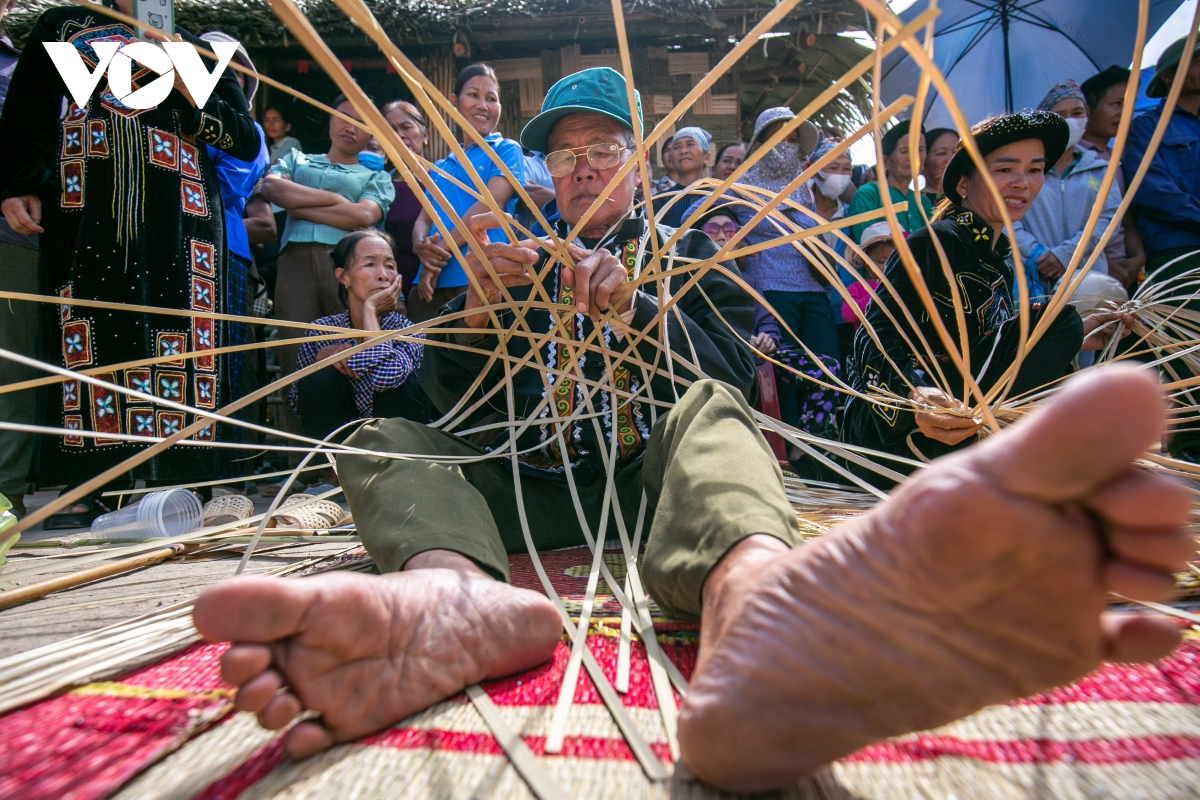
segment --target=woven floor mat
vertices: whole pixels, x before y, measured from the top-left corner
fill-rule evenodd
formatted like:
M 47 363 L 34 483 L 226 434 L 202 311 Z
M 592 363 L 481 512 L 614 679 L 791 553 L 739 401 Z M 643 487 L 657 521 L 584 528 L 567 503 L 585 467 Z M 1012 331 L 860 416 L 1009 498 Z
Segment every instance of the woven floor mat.
M 297 764 L 284 760 L 275 734 L 259 729 L 251 715 L 231 713 L 228 693 L 218 679 L 219 645 L 196 645 L 163 661 L 108 682 L 91 685 L 0 718 L 0 797 L 45 798 L 331 798 L 520 798 L 532 796 L 471 703 L 458 695 L 384 732 Z M 990 708 L 950 726 L 872 746 L 837 764 L 784 796 L 799 798 L 1123 798 L 1192 798 L 1200 785 L 1200 641 L 1190 638 L 1174 655 L 1152 666 L 1106 666 L 1072 685 L 1024 701 Z M 719 793 L 681 779 L 654 785 L 647 780 L 585 672 L 580 674 L 562 755 L 544 755 L 544 742 L 567 657 L 564 645 L 547 665 L 484 686 L 505 720 L 574 798 L 648 797 L 717 798 Z M 660 759 L 670 760 L 643 649 L 636 640 L 632 649 L 630 692 L 623 697 L 633 720 Z M 587 580 L 577 569 L 587 558 L 585 550 L 550 553 L 542 558 L 560 592 L 577 600 Z M 696 630 L 679 624 L 660 626 L 662 648 L 686 676 L 692 671 L 696 649 Z M 611 680 L 616 676 L 618 618 L 600 618 L 589 635 L 588 646 Z M 513 558 L 514 583 L 525 584 L 532 573 L 527 559 Z

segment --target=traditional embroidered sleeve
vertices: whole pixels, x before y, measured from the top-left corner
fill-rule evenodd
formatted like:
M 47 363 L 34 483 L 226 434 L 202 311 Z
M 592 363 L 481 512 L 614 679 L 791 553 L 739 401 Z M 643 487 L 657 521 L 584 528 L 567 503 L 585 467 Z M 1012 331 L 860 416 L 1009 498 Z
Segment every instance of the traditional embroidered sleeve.
M 0 151 L 5 155 L 0 161 L 0 198 L 37 194 L 43 201 L 56 200 L 60 190 L 57 163 L 62 135 L 59 119 L 63 100 L 67 95 L 66 87 L 42 43 L 61 41 L 60 31 L 65 18 L 64 9 L 52 9 L 41 15 L 32 30 L 12 76 L 0 121 Z
M 190 125 L 182 126 L 200 141 L 229 153 L 236 158 L 246 161 L 253 161 L 257 156 L 262 142 L 255 124 L 249 113 L 246 99 L 232 69 L 226 69 L 219 79 L 216 87 L 202 108 L 192 108 L 193 117 Z M 208 44 L 186 32 L 180 31 L 180 35 L 195 46 L 208 48 Z
M 368 382 L 373 394 L 399 387 L 420 368 L 425 345 L 416 342 L 397 340 L 390 340 L 365 349 L 350 357 L 347 362 L 350 369 Z M 393 312 L 386 315 L 383 326 L 385 330 L 399 330 L 413 325 L 407 318 Z M 417 334 L 421 339 L 425 334 Z

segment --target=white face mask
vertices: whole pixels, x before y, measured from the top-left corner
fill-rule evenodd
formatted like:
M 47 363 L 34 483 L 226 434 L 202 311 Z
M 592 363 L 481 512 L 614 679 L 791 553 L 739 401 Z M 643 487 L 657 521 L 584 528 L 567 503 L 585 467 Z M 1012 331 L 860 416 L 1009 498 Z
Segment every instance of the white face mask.
M 1067 145 L 1066 152 L 1071 152 L 1082 138 L 1086 130 L 1087 122 L 1087 118 L 1069 118 L 1065 120 L 1070 128 L 1070 134 Z
M 848 186 L 851 180 L 851 176 L 844 174 L 837 174 L 827 175 L 822 172 L 818 172 L 818 176 L 815 180 L 816 187 L 824 196 L 830 199 L 838 199 Z
M 919 194 L 924 191 L 927 183 L 924 174 L 918 174 L 914 180 L 910 184 L 910 189 Z

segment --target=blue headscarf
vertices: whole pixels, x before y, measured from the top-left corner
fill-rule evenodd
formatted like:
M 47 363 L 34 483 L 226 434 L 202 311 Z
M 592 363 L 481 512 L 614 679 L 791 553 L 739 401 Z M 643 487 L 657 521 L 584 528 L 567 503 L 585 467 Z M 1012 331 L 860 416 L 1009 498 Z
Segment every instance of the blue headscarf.
M 690 126 L 677 131 L 672 138 L 672 143 L 686 137 L 694 138 L 700 145 L 702 150 L 706 151 L 710 148 L 711 136 L 707 131 L 695 126 Z

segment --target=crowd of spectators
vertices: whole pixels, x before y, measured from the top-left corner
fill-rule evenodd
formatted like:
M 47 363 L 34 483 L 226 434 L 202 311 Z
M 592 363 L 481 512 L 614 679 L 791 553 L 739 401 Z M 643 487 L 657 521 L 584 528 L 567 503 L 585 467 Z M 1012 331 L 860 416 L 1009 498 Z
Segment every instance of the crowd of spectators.
M 83 109 L 38 103 L 32 43 L 23 56 L 0 36 L 0 104 L 10 95 L 0 122 L 0 144 L 24 143 L 29 157 L 0 171 L 0 275 L 4 289 L 264 317 L 264 324 L 178 325 L 141 313 L 137 321 L 63 305 L 48 323 L 31 304 L 10 305 L 0 323 L 0 346 L 74 368 L 247 344 L 267 334 L 287 343 L 270 349 L 282 377 L 361 343 L 361 339 L 296 341 L 318 335 L 307 323 L 370 331 L 396 330 L 431 318 L 467 288 L 467 274 L 454 252 L 466 244 L 460 221 L 498 206 L 536 233 L 559 218 L 546 157 L 502 136 L 499 82 L 491 66 L 473 63 L 458 75 L 450 101 L 471 127 L 460 132 L 463 159 L 451 151 L 427 177 L 436 189 L 422 200 L 365 130 L 343 119 L 361 119 L 345 96 L 333 100 L 325 152 L 310 151 L 292 134 L 287 109 L 274 105 L 255 123 L 248 112 L 258 81 L 230 72 L 203 109 L 173 99 L 177 131 L 150 112 L 127 122 L 151 148 L 149 167 L 169 167 L 172 184 L 157 197 L 182 197 L 182 209 L 161 203 L 159 226 L 130 224 L 111 204 L 93 160 L 108 159 L 118 183 L 133 158 L 128 138 L 98 125 L 103 98 Z M 782 421 L 829 439 L 841 437 L 842 399 L 831 384 L 852 374 L 857 338 L 900 239 L 964 206 L 945 176 L 960 149 L 960 132 L 949 128 L 920 130 L 901 120 L 881 133 L 874 169 L 853 164 L 848 150 L 828 159 L 841 133 L 804 120 L 775 136 L 796 114 L 781 106 L 760 112 L 748 141 L 717 142 L 700 126 L 682 127 L 663 145 L 647 204 L 661 226 L 698 228 L 721 247 L 737 235 L 755 250 L 736 263 L 759 299 L 751 347 L 781 365 L 775 372 Z M 1114 66 L 1077 84 L 1069 75 L 1049 89 L 1038 109 L 1065 120 L 1066 141 L 1059 157 L 1044 166 L 1044 186 L 1013 226 L 1030 298 L 1036 305 L 1053 293 L 1072 263 L 1087 263 L 1108 297 L 1123 300 L 1144 280 L 1162 280 L 1200 267 L 1200 58 L 1178 76 L 1183 40 L 1164 52 L 1146 94 L 1160 98 L 1181 81 L 1177 107 L 1126 214 L 1100 254 L 1093 253 L 1140 167 L 1165 103 L 1134 118 L 1116 182 L 1100 193 L 1124 103 L 1129 70 Z M 17 507 L 33 483 L 74 482 L 128 456 L 129 443 L 109 434 L 169 435 L 194 421 L 182 413 L 173 418 L 75 381 L 51 398 L 0 394 L 0 415 L 5 421 L 48 424 L 81 432 L 36 448 L 33 434 L 5 433 L 0 450 L 0 489 Z M 273 422 L 289 432 L 321 439 L 358 418 L 379 414 L 428 422 L 429 408 L 417 379 L 422 344 L 392 341 L 363 348 L 292 385 Z M 158 362 L 151 368 L 102 375 L 112 381 L 202 408 L 222 407 L 253 393 L 268 378 L 263 350 Z M 115 242 L 87 239 L 96 219 L 124 232 L 122 266 L 137 261 L 142 271 L 178 246 L 180 270 L 119 287 L 95 281 L 96 252 L 86 276 L 75 253 L 82 247 L 117 252 Z M 411 153 L 424 156 L 429 129 L 419 108 L 394 99 L 379 110 Z M 192 448 L 179 462 L 129 476 L 155 481 L 203 480 L 228 468 L 228 459 L 202 463 Z M 61 527 L 78 524 L 105 510 L 99 492 L 62 515 Z M 856 223 L 797 242 L 783 238 L 825 222 L 857 217 Z M 46 15 L 29 41 L 53 41 L 71 22 Z M 1173 439 L 1172 454 L 1200 462 L 1200 434 Z M 751 156 L 757 159 L 715 203 L 705 177 L 724 182 Z M 0 385 L 34 377 L 29 369 L 0 359 Z M 63 131 L 76 125 L 89 142 L 74 161 Z M 882 217 L 883 192 L 904 208 L 895 228 Z M 787 454 L 800 474 L 827 478 L 794 448 Z M 769 196 L 776 213 L 745 230 Z M 522 184 L 536 209 L 520 201 L 505 171 Z M 476 174 L 486 184 L 488 203 L 469 190 Z M 72 165 L 88 159 L 87 193 Z M 1095 207 L 1101 210 L 1088 242 L 1080 241 Z M 795 180 L 804 169 L 825 160 L 809 181 Z M 238 417 L 262 422 L 253 405 Z M 222 226 L 209 210 L 221 203 Z M 236 59 L 254 69 L 241 47 Z M 207 41 L 232 40 L 213 31 Z

